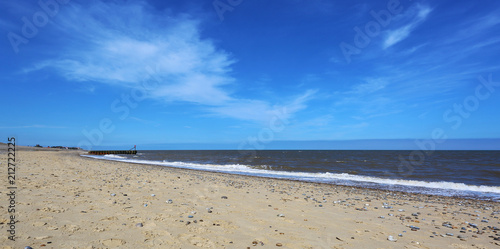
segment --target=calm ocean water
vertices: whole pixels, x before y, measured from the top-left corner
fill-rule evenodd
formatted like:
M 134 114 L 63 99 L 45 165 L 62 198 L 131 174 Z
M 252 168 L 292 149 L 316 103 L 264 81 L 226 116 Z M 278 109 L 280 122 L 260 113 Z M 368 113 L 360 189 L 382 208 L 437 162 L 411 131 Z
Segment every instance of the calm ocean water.
M 500 151 L 433 151 L 431 155 L 419 154 L 424 157 L 415 156 L 411 162 L 409 155 L 413 151 L 381 151 L 303 150 L 282 150 L 244 151 L 219 150 L 215 151 L 201 150 L 192 151 L 157 150 L 153 151 L 138 151 L 138 155 L 121 155 L 89 156 L 94 158 L 173 167 L 258 176 L 289 179 L 312 182 L 316 182 L 408 192 L 450 196 L 455 196 L 500 201 Z

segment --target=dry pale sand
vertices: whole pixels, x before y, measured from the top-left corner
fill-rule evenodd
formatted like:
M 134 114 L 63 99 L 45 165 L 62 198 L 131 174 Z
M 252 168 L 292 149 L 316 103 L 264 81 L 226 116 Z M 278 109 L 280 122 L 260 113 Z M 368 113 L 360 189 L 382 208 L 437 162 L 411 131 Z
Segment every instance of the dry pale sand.
M 500 248 L 500 231 L 494 229 L 500 226 L 500 203 L 418 195 L 318 184 L 240 176 L 97 160 L 79 156 L 79 151 L 38 151 L 18 150 L 16 156 L 16 236 L 15 241 L 8 240 L 9 218 L 8 209 L 7 156 L 5 150 L 0 155 L 2 171 L 0 186 L 1 196 L 0 207 L 1 248 L 23 248 L 28 245 L 34 248 L 391 248 Z M 398 241 L 388 241 L 389 235 Z M 478 224 L 476 228 L 468 223 Z

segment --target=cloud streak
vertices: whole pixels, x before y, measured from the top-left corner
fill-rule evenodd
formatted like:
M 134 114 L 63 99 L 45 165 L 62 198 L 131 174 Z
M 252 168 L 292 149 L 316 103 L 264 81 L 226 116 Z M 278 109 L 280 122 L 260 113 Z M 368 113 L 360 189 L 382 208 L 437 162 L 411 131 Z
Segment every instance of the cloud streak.
M 416 7 L 410 9 L 405 13 L 403 15 L 400 19 L 410 19 L 405 25 L 397 29 L 388 31 L 386 35 L 385 39 L 383 43 L 383 48 L 386 49 L 400 42 L 409 37 L 409 36 L 413 30 L 426 20 L 432 9 L 428 7 L 420 5 L 416 5 Z
M 174 16 L 168 12 L 162 13 L 155 12 L 144 2 L 122 5 L 113 3 L 94 2 L 84 6 L 75 3 L 69 11 L 61 14 L 61 20 L 57 22 L 60 30 L 69 40 L 66 44 L 75 44 L 63 46 L 58 57 L 39 62 L 23 71 L 27 73 L 34 71 L 51 69 L 71 81 L 102 83 L 119 87 L 138 88 L 143 80 L 148 76 L 147 68 L 154 68 L 154 77 L 158 82 L 157 88 L 148 93 L 148 97 L 168 102 L 179 101 L 208 106 L 207 110 L 214 114 L 244 120 L 262 121 L 279 108 L 287 106 L 291 113 L 304 108 L 304 98 L 291 99 L 288 105 L 274 105 L 266 101 L 236 98 L 226 87 L 237 82 L 231 75 L 232 67 L 236 60 L 230 54 L 217 48 L 211 40 L 202 38 L 200 34 L 198 21 L 184 15 Z
M 307 92 L 299 96 L 294 97 L 290 102 L 280 105 L 271 105 L 267 102 L 258 100 L 236 100 L 226 105 L 223 105 L 210 108 L 210 111 L 215 115 L 223 117 L 233 117 L 238 119 L 262 122 L 269 122 L 272 118 L 289 119 L 295 113 L 304 109 L 307 107 L 306 103 L 313 98 L 317 91 L 313 90 L 308 90 Z

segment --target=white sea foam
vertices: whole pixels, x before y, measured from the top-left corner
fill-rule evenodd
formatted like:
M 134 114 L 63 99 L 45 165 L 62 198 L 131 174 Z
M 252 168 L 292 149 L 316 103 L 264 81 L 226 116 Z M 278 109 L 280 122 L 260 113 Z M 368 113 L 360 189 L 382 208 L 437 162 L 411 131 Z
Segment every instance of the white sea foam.
M 109 159 L 126 159 L 128 158 L 112 154 L 107 154 L 103 156 L 104 158 Z
M 233 164 L 226 165 L 208 164 L 203 164 L 184 162 L 154 161 L 145 160 L 129 159 L 117 156 L 107 156 L 87 156 L 94 158 L 119 161 L 142 164 L 157 165 L 180 168 L 238 174 L 266 177 L 288 179 L 326 183 L 331 183 L 354 186 L 364 186 L 379 187 L 388 186 L 392 189 L 413 192 L 421 192 L 433 194 L 449 195 L 474 194 L 470 192 L 483 193 L 491 193 L 495 198 L 500 198 L 500 187 L 492 186 L 484 186 L 468 185 L 463 183 L 445 182 L 434 182 L 400 179 L 393 179 L 358 175 L 354 175 L 346 173 L 317 173 L 297 172 L 269 170 L 269 167 L 262 167 L 268 169 L 258 169 L 247 165 Z

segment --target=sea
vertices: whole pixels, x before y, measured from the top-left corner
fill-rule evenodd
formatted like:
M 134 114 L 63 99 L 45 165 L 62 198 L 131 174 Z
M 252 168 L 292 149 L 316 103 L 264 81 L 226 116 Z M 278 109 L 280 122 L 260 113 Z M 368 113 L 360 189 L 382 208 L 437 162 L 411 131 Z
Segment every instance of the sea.
M 89 155 L 85 156 L 98 159 L 143 164 L 243 175 L 283 179 L 339 185 L 361 187 L 393 191 L 468 198 L 500 202 L 500 151 L 433 151 L 371 150 L 260 150 L 256 151 L 246 150 L 143 150 L 134 155 L 105 155 L 101 156 Z

